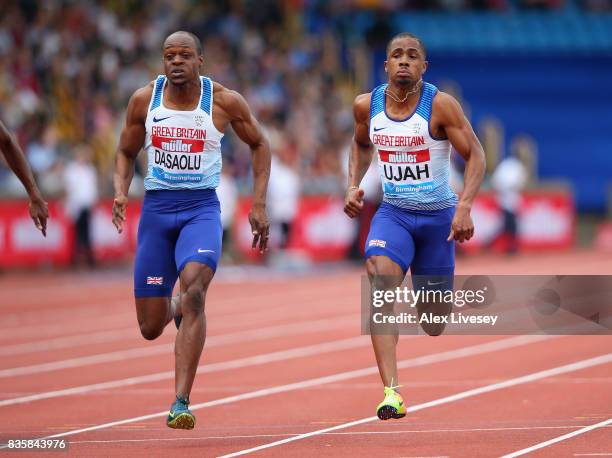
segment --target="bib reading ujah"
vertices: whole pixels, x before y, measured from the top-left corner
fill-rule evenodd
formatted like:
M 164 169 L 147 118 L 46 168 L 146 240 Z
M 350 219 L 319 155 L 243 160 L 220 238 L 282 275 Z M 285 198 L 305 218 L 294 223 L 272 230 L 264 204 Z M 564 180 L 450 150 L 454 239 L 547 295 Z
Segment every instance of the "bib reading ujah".
M 429 150 L 423 150 L 411 152 L 393 151 L 389 151 L 379 150 L 379 160 L 383 170 L 383 188 L 386 193 L 395 193 L 425 191 L 432 189 L 430 158 Z

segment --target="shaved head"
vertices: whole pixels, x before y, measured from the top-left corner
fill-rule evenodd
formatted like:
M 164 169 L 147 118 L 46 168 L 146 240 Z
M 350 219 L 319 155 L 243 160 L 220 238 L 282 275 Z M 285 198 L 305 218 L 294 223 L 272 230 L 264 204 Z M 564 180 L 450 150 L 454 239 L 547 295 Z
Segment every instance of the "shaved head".
M 168 36 L 163 43 L 162 51 L 165 75 L 174 86 L 183 86 L 187 84 L 200 87 L 199 74 L 204 62 L 201 43 L 198 37 L 192 33 L 185 31 L 177 31 Z
M 403 32 L 396 35 L 388 42 L 386 51 L 388 56 L 392 48 L 392 45 L 395 40 L 405 38 L 411 38 L 415 40 L 418 44 L 425 58 L 427 54 L 425 47 L 419 37 L 411 33 L 407 32 Z
M 202 47 L 200 39 L 194 34 L 190 32 L 186 31 L 178 31 L 169 35 L 164 41 L 163 48 L 165 48 L 172 42 L 178 39 L 178 40 L 183 39 L 187 37 L 193 44 L 193 48 L 196 52 L 197 55 L 202 55 Z

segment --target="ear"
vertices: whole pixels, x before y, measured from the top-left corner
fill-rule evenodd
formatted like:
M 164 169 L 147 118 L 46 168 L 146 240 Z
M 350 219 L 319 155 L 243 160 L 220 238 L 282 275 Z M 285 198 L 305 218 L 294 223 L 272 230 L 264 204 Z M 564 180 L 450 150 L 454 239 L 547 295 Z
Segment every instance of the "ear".
M 198 57 L 199 63 L 199 67 L 202 68 L 204 64 L 204 59 L 203 55 L 199 55 Z
M 423 72 L 422 72 L 423 74 L 427 71 L 428 67 L 428 61 L 424 61 L 423 64 Z
M 384 62 L 384 70 L 386 74 L 388 72 L 388 68 L 387 67 L 388 62 L 386 59 Z

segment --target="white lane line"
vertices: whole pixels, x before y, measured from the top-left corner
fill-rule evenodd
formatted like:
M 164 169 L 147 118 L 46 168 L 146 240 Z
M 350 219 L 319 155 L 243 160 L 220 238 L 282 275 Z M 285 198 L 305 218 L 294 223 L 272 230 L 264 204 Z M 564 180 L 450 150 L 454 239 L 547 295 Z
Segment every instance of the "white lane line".
M 330 436 L 349 436 L 372 435 L 413 434 L 417 433 L 422 434 L 455 433 L 476 432 L 494 432 L 535 430 L 564 429 L 580 428 L 584 425 L 569 425 L 567 426 L 536 426 L 514 427 L 486 428 L 450 429 L 414 430 L 348 431 L 324 433 L 323 435 Z M 294 436 L 299 434 L 285 433 L 279 433 L 275 434 L 230 435 L 218 436 L 206 436 L 184 437 L 131 439 L 90 440 L 74 441 L 70 441 L 70 445 L 81 444 L 91 444 L 98 443 L 102 444 L 121 443 L 165 442 L 189 440 L 224 440 L 270 438 Z
M 61 308 L 66 312 L 59 315 L 52 309 L 20 313 L 8 316 L 3 320 L 3 324 L 13 321 L 10 327 L 0 327 L 0 341 L 9 340 L 15 338 L 21 339 L 25 337 L 37 338 L 46 337 L 60 337 L 73 329 L 75 321 L 80 320 L 99 325 L 96 320 L 103 319 L 107 322 L 119 322 L 123 324 L 127 321 L 134 321 L 135 313 L 129 309 L 134 301 L 128 300 L 113 301 L 109 299 L 103 302 L 98 301 L 86 304 L 82 304 L 77 308 Z M 223 313 L 215 314 L 214 318 L 233 327 L 239 322 L 244 323 L 250 323 L 262 316 L 261 310 L 254 310 L 235 307 L 236 301 L 225 297 L 217 297 L 209 299 L 217 309 L 223 310 Z M 292 300 L 303 304 L 316 305 L 327 304 L 327 300 L 314 298 L 312 291 L 303 291 L 295 288 L 291 293 Z M 264 300 L 268 303 L 278 303 L 287 297 L 287 292 L 269 292 L 265 294 L 258 294 L 250 295 L 248 299 L 251 303 Z M 121 307 L 116 308 L 111 316 L 105 313 L 110 302 Z M 286 310 L 285 306 L 279 306 L 272 309 L 267 309 L 268 313 L 273 311 L 277 312 Z M 102 331 L 105 329 L 91 329 L 92 332 Z M 35 319 L 36 323 L 29 323 Z M 134 329 L 138 329 L 135 323 Z M 275 302 L 274 298 L 280 300 Z
M 123 350 L 32 365 L 0 370 L 0 378 L 4 378 L 42 373 L 52 371 L 92 365 L 150 356 L 174 351 L 174 342 L 126 350 Z M 206 348 L 223 345 L 253 341 L 274 337 L 293 335 L 298 332 L 303 333 L 317 332 L 342 328 L 351 320 L 358 320 L 359 314 L 309 321 L 302 321 L 295 323 L 277 325 L 216 336 L 212 336 L 207 339 Z
M 0 347 L 0 356 L 7 356 L 24 354 L 42 351 L 49 351 L 93 344 L 106 343 L 132 337 L 141 337 L 136 326 L 131 326 L 125 328 L 67 336 L 19 344 L 7 345 Z
M 370 340 L 364 336 L 350 338 L 274 352 L 221 362 L 202 365 L 197 368 L 198 374 L 206 374 L 282 361 L 303 357 L 356 348 L 371 345 Z M 86 385 L 13 398 L 0 401 L 0 407 L 26 403 L 48 399 L 88 393 L 95 391 L 112 389 L 139 384 L 156 382 L 174 378 L 174 371 L 166 371 L 157 373 Z
M 43 324 L 34 324 L 32 325 L 22 324 L 14 328 L 4 330 L 0 329 L 0 342 L 5 340 L 31 338 L 39 338 L 44 337 L 48 338 L 61 336 L 73 330 L 76 325 L 81 324 L 74 321 L 81 320 L 82 317 L 73 317 L 69 320 L 57 321 L 58 319 L 54 317 L 51 323 L 47 320 L 38 322 Z M 120 322 L 123 326 L 128 318 L 128 313 L 120 312 L 111 315 L 97 316 L 90 317 L 90 321 L 92 328 L 88 331 L 93 332 L 103 331 L 108 328 L 113 323 Z M 132 312 L 132 321 L 134 314 Z
M 174 347 L 174 343 L 168 343 L 151 346 L 111 352 L 87 356 L 68 359 L 33 365 L 19 367 L 0 370 L 0 378 L 5 378 L 49 372 L 60 370 L 87 366 L 117 361 L 121 361 L 171 352 Z
M 608 425 L 612 424 L 612 418 L 603 421 L 574 431 L 540 443 L 534 445 L 511 453 L 503 456 L 502 458 L 513 458 L 525 455 L 532 452 L 571 438 L 586 433 L 595 429 L 604 427 Z
M 133 328 L 138 334 L 138 329 L 134 312 L 130 311 L 119 312 L 112 315 L 102 315 L 103 308 L 99 315 L 85 316 L 74 315 L 67 319 L 55 316 L 51 319 L 38 319 L 39 323 L 52 321 L 53 324 L 45 324 L 23 325 L 3 331 L 0 328 L 0 343 L 15 338 L 21 340 L 26 337 L 33 339 L 44 337 L 51 339 L 64 337 L 77 326 L 82 325 L 82 331 L 90 326 L 95 327 L 90 332 L 108 331 L 110 326 L 121 327 L 126 323 L 133 322 Z M 251 324 L 262 317 L 261 311 L 253 311 L 240 314 L 236 313 L 215 314 L 214 319 L 217 328 L 235 328 L 242 324 Z M 279 311 L 284 311 L 283 307 L 279 306 L 273 309 L 266 309 L 267 314 L 278 312 L 276 316 L 280 316 Z M 225 304 L 231 305 L 231 301 L 216 301 L 215 306 L 221 307 Z M 100 328 L 101 324 L 105 324 L 104 328 Z M 311 300 L 309 303 L 317 303 Z M 87 323 L 85 327 L 83 321 Z
M 100 353 L 96 355 L 85 356 L 81 356 L 77 358 L 63 359 L 59 361 L 52 361 L 48 363 L 36 364 L 0 370 L 0 378 L 17 377 L 23 375 L 28 375 L 37 374 L 78 367 L 90 366 L 94 364 L 109 363 L 115 361 L 122 361 L 130 359 L 140 358 L 171 352 L 174 347 L 174 343 L 166 343 L 168 344 L 153 345 L 149 347 L 135 348 L 128 350 L 120 350 L 107 353 Z
M 531 382 L 552 376 L 612 362 L 612 353 L 603 355 L 550 369 L 540 371 L 504 381 L 469 390 L 406 408 L 408 413 L 413 412 L 449 403 L 490 392 L 514 386 Z M 298 435 L 274 442 L 224 455 L 219 458 L 228 458 L 235 457 L 286 444 L 295 441 L 304 439 L 325 433 L 375 421 L 379 419 L 376 415 L 358 420 Z
M 275 386 L 241 394 L 226 397 L 190 406 L 190 410 L 195 410 L 238 402 L 251 399 L 303 389 L 365 376 L 377 374 L 379 369 L 375 366 L 369 367 L 306 380 L 288 384 Z M 426 355 L 405 360 L 398 362 L 398 368 L 416 367 L 471 356 L 507 349 L 535 342 L 556 338 L 556 336 L 517 336 L 453 350 Z M 45 437 L 47 439 L 70 436 L 86 432 L 110 428 L 116 426 L 163 417 L 167 416 L 167 411 L 163 411 L 146 415 L 124 419 L 84 428 L 72 430 Z

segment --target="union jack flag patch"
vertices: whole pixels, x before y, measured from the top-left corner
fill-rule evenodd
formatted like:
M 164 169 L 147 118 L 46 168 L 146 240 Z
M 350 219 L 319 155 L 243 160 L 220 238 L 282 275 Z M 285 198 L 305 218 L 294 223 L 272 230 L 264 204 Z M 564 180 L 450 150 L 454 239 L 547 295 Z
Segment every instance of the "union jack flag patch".
M 147 279 L 147 285 L 162 285 L 163 283 L 163 277 L 148 276 Z

